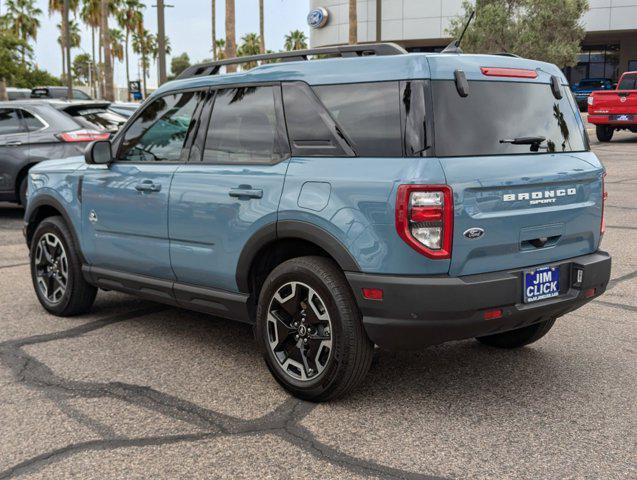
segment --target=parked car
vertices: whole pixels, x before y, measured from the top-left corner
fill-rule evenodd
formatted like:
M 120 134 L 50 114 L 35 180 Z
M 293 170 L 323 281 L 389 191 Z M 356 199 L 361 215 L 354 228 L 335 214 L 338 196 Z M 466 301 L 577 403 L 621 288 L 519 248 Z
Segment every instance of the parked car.
M 30 98 L 31 94 L 31 89 L 25 88 L 21 88 L 7 87 L 7 92 L 8 100 L 13 101 L 13 100 L 26 99 Z
M 577 102 L 578 106 L 581 111 L 585 111 L 587 107 L 588 96 L 594 91 L 605 90 L 613 90 L 613 82 L 611 79 L 599 78 L 585 78 L 573 86 L 572 90 Z
M 27 173 L 30 167 L 43 160 L 68 158 L 82 154 L 87 144 L 94 140 L 109 138 L 127 119 L 108 110 L 108 103 L 100 102 L 93 102 L 37 100 L 18 100 L 10 102 L 0 102 L 0 201 L 18 202 L 24 206 L 26 201 L 27 181 Z
M 505 55 L 409 54 L 394 44 L 338 47 L 261 56 L 260 60 L 288 59 L 231 75 L 218 75 L 220 65 L 257 60 L 247 57 L 188 68 L 178 80 L 161 86 L 111 141 L 94 142 L 82 156 L 60 162 L 43 162 L 31 169 L 25 231 L 35 292 L 44 309 L 62 317 L 89 311 L 99 288 L 124 291 L 145 298 L 253 324 L 266 364 L 278 382 L 299 398 L 321 401 L 344 395 L 358 385 L 370 368 L 375 344 L 389 350 L 411 349 L 470 337 L 492 347 L 517 348 L 537 341 L 551 329 L 556 319 L 604 293 L 610 278 L 610 256 L 599 249 L 604 229 L 604 167 L 589 147 L 585 128 L 561 70 L 550 64 Z M 311 55 L 340 55 L 344 58 L 303 61 Z
M 596 136 L 600 142 L 610 142 L 616 130 L 628 130 L 637 134 L 637 71 L 624 73 L 620 79 L 616 90 L 592 93 L 588 101 L 588 121 L 596 126 Z
M 128 118 L 134 114 L 136 110 L 140 107 L 141 103 L 116 102 L 110 103 L 109 110 L 110 110 L 124 117 Z
M 47 98 L 64 100 L 68 100 L 68 92 L 67 87 L 55 86 L 49 86 L 45 87 L 36 87 L 31 90 L 31 98 Z M 73 95 L 73 99 L 78 100 L 92 100 L 92 97 L 81 90 L 77 89 L 72 89 Z

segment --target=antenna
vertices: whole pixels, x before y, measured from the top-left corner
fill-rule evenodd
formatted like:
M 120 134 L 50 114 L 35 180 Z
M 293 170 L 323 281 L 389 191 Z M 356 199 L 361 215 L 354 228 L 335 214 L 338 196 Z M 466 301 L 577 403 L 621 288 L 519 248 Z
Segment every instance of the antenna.
M 469 18 L 465 24 L 461 34 L 457 40 L 453 40 L 441 53 L 454 54 L 452 53 L 458 54 L 463 53 L 462 49 L 460 48 L 460 44 L 471 22 L 475 15 L 475 10 L 473 10 L 470 15 Z

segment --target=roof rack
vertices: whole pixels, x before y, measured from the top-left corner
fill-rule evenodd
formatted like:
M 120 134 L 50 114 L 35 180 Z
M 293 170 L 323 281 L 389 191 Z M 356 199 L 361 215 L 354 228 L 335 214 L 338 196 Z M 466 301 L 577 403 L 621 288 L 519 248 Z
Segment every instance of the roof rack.
M 183 71 L 176 79 L 181 79 L 201 76 L 216 75 L 218 74 L 222 66 L 259 62 L 265 62 L 273 60 L 280 60 L 284 62 L 308 60 L 308 56 L 325 55 L 335 55 L 343 57 L 379 56 L 400 55 L 408 52 L 397 44 L 391 43 L 375 43 L 373 44 L 367 44 L 349 45 L 300 50 L 240 57 L 221 60 L 192 66 Z

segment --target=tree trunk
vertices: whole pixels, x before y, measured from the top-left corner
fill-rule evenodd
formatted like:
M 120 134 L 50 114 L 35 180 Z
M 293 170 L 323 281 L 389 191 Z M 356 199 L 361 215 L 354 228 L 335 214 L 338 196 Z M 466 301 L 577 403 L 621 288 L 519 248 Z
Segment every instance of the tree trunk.
M 357 43 L 357 0 L 349 0 L 349 44 L 353 45 Z
M 215 0 L 211 0 L 212 16 L 212 52 L 213 60 L 217 61 L 216 39 L 216 2 Z
M 259 6 L 260 28 L 260 53 L 263 54 L 265 53 L 265 43 L 264 20 L 264 0 L 259 0 Z
M 95 27 L 91 26 L 92 50 L 92 64 L 90 68 L 92 69 L 92 74 L 91 76 L 92 82 L 91 86 L 93 98 L 97 98 L 97 87 L 96 89 L 97 75 L 96 57 L 95 52 Z
M 6 82 L 4 78 L 0 78 L 0 101 L 8 101 L 8 96 L 6 88 Z
M 146 57 L 144 54 L 142 57 L 142 66 L 143 86 L 143 93 L 144 101 L 147 97 L 147 85 L 146 80 L 147 76 L 146 61 Z
M 113 77 L 112 58 L 110 40 L 110 34 L 108 25 L 109 9 L 109 0 L 101 0 L 101 32 L 103 47 L 104 73 L 104 99 L 108 101 L 114 101 L 114 86 Z
M 129 58 L 129 41 L 130 31 L 126 27 L 125 49 L 126 76 L 126 80 L 127 98 L 130 103 L 131 97 L 129 85 L 130 85 L 130 81 Z
M 62 59 L 62 75 L 61 73 L 62 80 L 64 79 L 66 72 L 66 59 L 65 50 L 63 42 L 60 44 Z
M 226 58 L 236 58 L 236 47 L 235 14 L 235 0 L 226 0 L 226 19 L 225 23 L 226 29 Z M 236 65 L 228 65 L 226 69 L 228 73 L 236 72 Z

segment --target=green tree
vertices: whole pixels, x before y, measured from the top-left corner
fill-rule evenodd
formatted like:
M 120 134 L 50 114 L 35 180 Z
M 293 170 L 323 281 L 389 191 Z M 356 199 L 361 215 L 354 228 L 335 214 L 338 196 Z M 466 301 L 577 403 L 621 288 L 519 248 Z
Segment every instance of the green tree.
M 20 52 L 25 48 L 29 48 L 27 44 L 11 30 L 7 27 L 8 19 L 5 17 L 0 17 L 0 100 L 8 100 L 6 89 L 8 83 L 14 83 L 15 77 L 19 74 L 22 64 L 20 63 L 21 57 Z
M 150 66 L 150 61 L 157 49 L 156 38 L 147 29 L 143 28 L 138 31 L 133 33 L 132 44 L 133 51 L 141 57 L 140 62 L 141 62 L 142 70 L 143 94 L 146 98 L 147 94 L 146 80 L 148 76 L 148 70 Z
M 241 42 L 242 42 L 237 51 L 237 54 L 239 57 L 246 56 L 258 55 L 261 51 L 261 44 L 260 39 L 258 34 L 254 33 L 248 33 L 241 38 Z M 242 65 L 243 70 L 248 70 L 256 66 L 256 62 L 250 62 Z
M 48 9 L 49 17 L 55 13 L 59 13 L 64 19 L 64 0 L 48 0 Z M 64 40 L 61 44 L 62 54 L 62 73 L 64 76 L 67 72 L 66 59 L 65 51 L 69 47 L 65 45 Z M 69 8 L 70 12 L 76 12 L 79 4 L 79 0 L 70 0 L 69 4 Z M 60 37 L 63 39 L 66 39 L 64 27 L 64 23 L 62 20 L 61 25 L 61 33 Z
M 307 38 L 304 32 L 299 30 L 294 30 L 285 36 L 285 40 L 284 47 L 286 51 L 301 50 L 307 48 Z
M 82 7 L 80 11 L 80 18 L 86 25 L 90 27 L 91 33 L 92 57 L 94 72 L 92 90 L 93 88 L 93 96 L 97 98 L 97 90 L 96 86 L 100 81 L 100 76 L 96 65 L 101 64 L 101 48 L 99 52 L 99 62 L 96 56 L 96 46 L 95 35 L 100 26 L 100 14 L 100 0 L 82 0 Z
M 72 66 L 73 77 L 75 81 L 83 85 L 87 85 L 90 83 L 92 75 L 92 60 L 91 56 L 87 53 L 83 53 L 76 55 L 73 61 Z
M 77 22 L 71 19 L 69 21 L 70 49 L 77 48 L 81 45 L 81 39 L 80 28 Z M 65 46 L 64 27 L 64 23 L 62 22 L 56 26 L 60 34 L 58 37 L 57 41 L 60 46 L 62 55 L 63 63 L 62 77 L 65 77 L 67 73 L 66 65 Z
M 11 30 L 13 34 L 22 40 L 21 55 L 21 64 L 26 67 L 26 62 L 28 49 L 23 46 L 28 45 L 29 40 L 35 40 L 37 37 L 37 32 L 40 27 L 40 20 L 37 18 L 42 15 L 42 9 L 35 7 L 35 0 L 7 0 L 6 5 L 6 15 L 8 22 L 7 28 Z
M 563 0 L 559 2 L 552 0 L 478 0 L 476 6 L 465 0 L 463 4 L 464 14 L 452 20 L 447 33 L 454 38 L 458 38 L 471 12 L 475 9 L 477 16 L 468 29 L 463 39 L 461 47 L 466 53 L 500 53 L 504 52 L 553 63 L 561 67 L 576 65 L 581 42 L 585 34 L 581 21 L 582 16 L 588 9 L 588 0 Z
M 222 60 L 226 58 L 225 53 L 225 48 L 226 46 L 225 39 L 221 38 L 222 39 L 217 39 L 215 43 L 215 49 L 216 55 L 212 55 L 215 60 Z
M 174 77 L 178 76 L 191 65 L 189 57 L 187 53 L 182 53 L 181 55 L 173 57 L 171 61 L 171 72 Z
M 121 63 L 124 59 L 124 43 L 125 39 L 124 35 L 121 30 L 117 29 L 111 28 L 109 33 L 111 42 L 111 56 L 113 65 L 116 59 Z
M 130 81 L 129 48 L 130 37 L 132 33 L 138 31 L 143 28 L 143 15 L 142 11 L 146 6 L 138 0 L 122 0 L 122 4 L 116 14 L 117 19 L 119 26 L 125 31 L 125 56 L 126 74 L 127 86 Z M 129 99 L 130 102 L 130 93 L 128 93 Z

